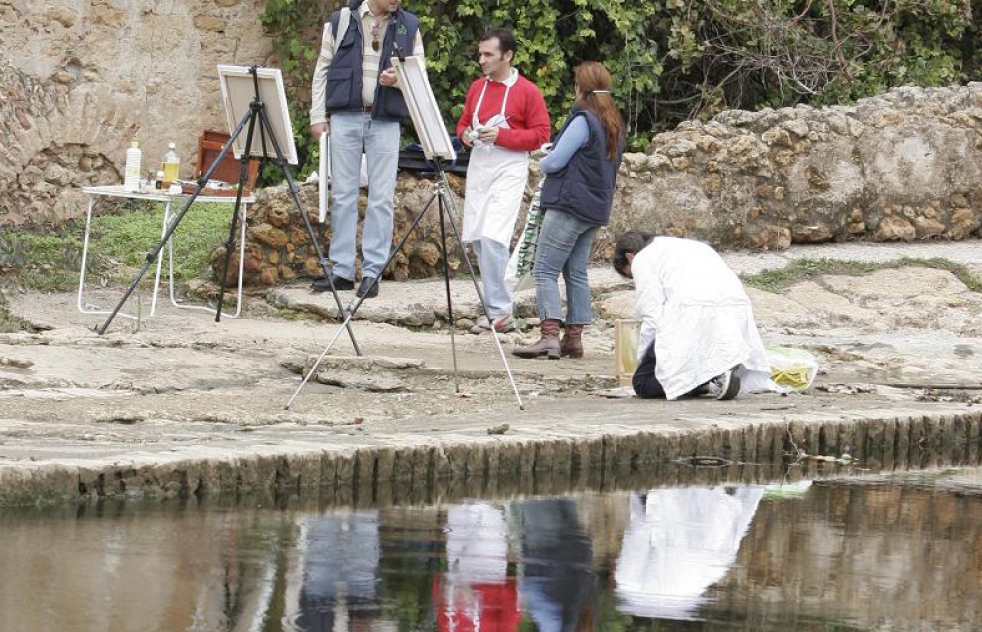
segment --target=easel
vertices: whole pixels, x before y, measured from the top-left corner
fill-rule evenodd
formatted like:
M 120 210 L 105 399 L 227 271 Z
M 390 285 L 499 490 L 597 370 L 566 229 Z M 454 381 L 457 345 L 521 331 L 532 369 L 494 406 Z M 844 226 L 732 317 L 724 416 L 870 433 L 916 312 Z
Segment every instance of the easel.
M 260 70 L 266 70 L 264 80 L 277 80 L 273 85 L 282 103 L 286 102 L 279 70 L 262 69 L 254 64 L 245 71 L 252 77 L 253 91 L 248 111 L 244 114 L 221 151 L 199 180 L 195 190 L 168 227 L 157 246 L 146 255 L 146 261 L 129 287 L 98 332 L 104 334 L 119 311 L 135 290 L 142 278 L 153 264 L 192 205 L 248 124 L 245 146 L 239 150 L 240 168 L 238 187 L 226 249 L 215 321 L 220 322 L 229 269 L 243 192 L 247 184 L 250 158 L 258 156 L 263 160 L 270 160 L 281 169 L 287 181 L 291 198 L 303 221 L 325 275 L 331 285 L 331 290 L 340 313 L 343 317 L 347 313 L 333 284 L 333 278 L 328 261 L 324 255 L 312 225 L 299 197 L 298 189 L 268 116 L 260 88 Z M 244 69 L 237 67 L 219 66 L 219 72 L 224 94 L 228 95 L 229 91 L 225 83 L 234 73 L 243 74 Z M 348 317 L 344 324 L 357 355 L 362 355 Z M 292 128 L 287 113 L 283 123 L 292 143 Z M 254 147 L 253 143 L 257 122 L 259 127 L 260 147 Z M 231 102 L 226 98 L 227 113 L 231 116 Z M 271 158 L 267 145 L 267 137 L 272 145 L 273 153 Z
M 444 170 L 444 160 L 455 160 L 456 154 L 451 143 L 421 62 L 418 58 L 402 56 L 401 52 L 399 58 L 393 60 L 413 122 L 424 148 L 425 156 L 434 163 L 437 177 L 431 197 L 414 219 L 409 227 L 382 267 L 382 272 L 373 279 L 369 294 L 397 254 L 402 250 L 409 238 L 429 209 L 436 203 L 439 215 L 441 244 L 443 255 L 443 266 L 453 361 L 455 392 L 460 392 L 455 341 L 455 321 L 451 297 L 446 228 L 449 223 L 456 240 L 464 254 L 464 260 L 485 314 L 489 313 L 484 297 L 454 218 L 457 209 Z M 285 407 L 289 409 L 311 377 L 315 375 L 319 366 L 367 297 L 362 295 L 353 305 L 342 326 L 306 374 L 301 383 Z M 520 409 L 525 409 L 509 365 L 496 330 L 492 327 L 491 332 Z

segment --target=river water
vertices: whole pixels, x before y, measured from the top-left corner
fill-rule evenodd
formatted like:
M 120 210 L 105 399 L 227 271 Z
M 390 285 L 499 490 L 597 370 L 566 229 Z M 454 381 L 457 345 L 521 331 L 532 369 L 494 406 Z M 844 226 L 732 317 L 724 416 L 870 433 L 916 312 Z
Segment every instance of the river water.
M 255 500 L 156 503 L 110 502 L 68 509 L 0 511 L 0 632 L 80 631 L 390 631 L 539 632 L 713 630 L 982 630 L 982 469 L 951 469 L 884 476 L 848 475 L 833 479 L 762 485 L 664 487 L 656 483 L 633 490 L 588 491 L 548 497 L 524 496 L 336 509 L 297 499 L 272 507 Z

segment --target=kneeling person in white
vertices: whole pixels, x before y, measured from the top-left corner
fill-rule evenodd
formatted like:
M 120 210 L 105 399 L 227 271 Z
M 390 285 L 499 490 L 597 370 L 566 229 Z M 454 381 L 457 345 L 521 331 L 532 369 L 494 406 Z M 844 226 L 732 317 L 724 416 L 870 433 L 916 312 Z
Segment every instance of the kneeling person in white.
M 754 320 L 751 302 L 740 281 L 715 250 L 703 242 L 669 237 L 655 237 L 646 233 L 627 232 L 617 240 L 613 264 L 618 273 L 635 281 L 637 317 L 642 321 L 638 339 L 639 365 L 634 377 L 634 388 L 639 397 L 675 399 L 687 395 L 711 394 L 722 400 L 748 393 L 773 389 L 769 362 Z

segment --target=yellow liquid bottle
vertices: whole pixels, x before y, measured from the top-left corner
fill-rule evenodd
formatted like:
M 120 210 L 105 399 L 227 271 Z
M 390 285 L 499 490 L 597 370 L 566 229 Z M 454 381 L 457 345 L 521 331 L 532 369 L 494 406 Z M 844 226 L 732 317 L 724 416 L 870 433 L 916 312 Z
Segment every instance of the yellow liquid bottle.
M 176 145 L 172 141 L 169 145 L 169 149 L 162 164 L 163 178 L 163 186 L 166 187 L 172 182 L 179 179 L 180 173 L 180 159 L 175 151 Z

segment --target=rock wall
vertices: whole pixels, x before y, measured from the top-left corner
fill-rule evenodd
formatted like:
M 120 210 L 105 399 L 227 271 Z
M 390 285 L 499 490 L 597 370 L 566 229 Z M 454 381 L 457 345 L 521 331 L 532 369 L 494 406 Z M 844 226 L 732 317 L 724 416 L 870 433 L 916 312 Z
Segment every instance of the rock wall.
M 782 249 L 793 243 L 857 239 L 877 240 L 958 239 L 981 232 L 982 211 L 982 83 L 962 87 L 939 89 L 901 88 L 847 107 L 766 109 L 759 112 L 728 111 L 707 122 L 689 122 L 656 137 L 646 153 L 627 154 L 619 180 L 612 225 L 599 233 L 594 254 L 598 258 L 610 257 L 613 237 L 629 228 L 703 239 L 723 248 Z M 114 0 L 9 0 L 0 5 L 0 119 L 0 224 L 16 224 L 27 218 L 59 219 L 77 217 L 84 208 L 79 186 L 120 182 L 125 150 L 131 137 L 141 138 L 147 170 L 163 156 L 168 141 L 177 141 L 185 178 L 192 173 L 198 133 L 203 129 L 225 129 L 215 70 L 217 63 L 270 63 L 271 49 L 259 21 L 265 0 L 147 0 L 138 4 Z M 420 254 L 401 262 L 395 276 L 424 274 L 437 261 L 435 242 L 420 238 L 414 246 Z M 262 260 L 261 269 L 285 270 L 281 261 Z M 267 251 L 289 254 L 284 244 Z
M 0 154 L 0 223 L 16 224 L 29 217 L 70 218 L 84 211 L 78 186 L 120 182 L 125 153 L 132 136 L 141 139 L 145 171 L 162 159 L 169 141 L 177 142 L 184 177 L 191 176 L 196 157 L 197 137 L 203 129 L 227 130 L 217 80 L 217 63 L 269 63 L 271 48 L 259 21 L 266 0 L 142 0 L 8 0 L 0 3 L 0 136 L 4 149 Z
M 302 217 L 296 209 L 286 185 L 268 188 L 257 193 L 257 202 L 248 208 L 246 253 L 244 268 L 245 282 L 271 285 L 299 277 L 318 278 L 323 275 Z M 386 274 L 386 278 L 404 279 L 426 277 L 442 271 L 444 256 L 441 246 L 438 208 L 435 203 L 425 214 Z M 394 221 L 394 245 L 406 234 L 416 216 L 426 205 L 433 193 L 433 181 L 403 172 L 397 180 Z M 317 224 L 318 190 L 315 184 L 302 184 L 298 192 L 326 256 L 331 237 L 330 218 L 322 225 Z M 466 267 L 449 223 L 446 227 L 449 252 L 449 265 L 453 272 Z M 461 223 L 463 180 L 451 174 L 448 178 L 458 213 L 454 215 L 459 230 Z M 222 245 L 212 253 L 211 262 L 215 278 L 220 278 L 226 249 Z M 237 282 L 238 254 L 237 249 L 230 262 L 229 284 Z M 362 220 L 367 200 L 363 189 L 358 203 Z M 363 224 L 359 221 L 359 244 Z
M 645 154 L 627 154 L 618 187 L 617 204 L 610 232 L 631 228 L 698 238 L 724 247 L 782 249 L 791 244 L 852 239 L 899 241 L 933 238 L 960 239 L 979 231 L 982 218 L 982 82 L 964 87 L 929 89 L 903 87 L 847 107 L 765 109 L 759 112 L 726 111 L 707 123 L 685 122 L 674 131 L 656 136 Z
M 656 137 L 646 153 L 627 153 L 618 181 L 612 223 L 599 232 L 593 250 L 594 259 L 609 260 L 617 234 L 630 229 L 702 239 L 722 248 L 781 250 L 792 244 L 859 239 L 878 241 L 910 241 L 920 239 L 959 239 L 979 234 L 982 223 L 982 82 L 963 87 L 940 89 L 901 88 L 847 107 L 814 108 L 806 106 L 756 112 L 726 111 L 707 123 L 689 122 Z M 319 269 L 306 246 L 308 241 L 284 187 L 266 190 L 250 214 L 248 280 L 270 283 L 300 275 L 319 276 Z M 409 256 L 400 255 L 391 277 L 426 276 L 440 272 L 439 228 L 428 217 L 410 243 Z M 408 174 L 401 174 L 396 198 L 396 242 L 428 195 L 431 185 Z M 304 191 L 309 208 L 317 207 L 314 187 Z M 540 177 L 533 165 L 530 183 Z M 462 263 L 452 258 L 452 268 Z

